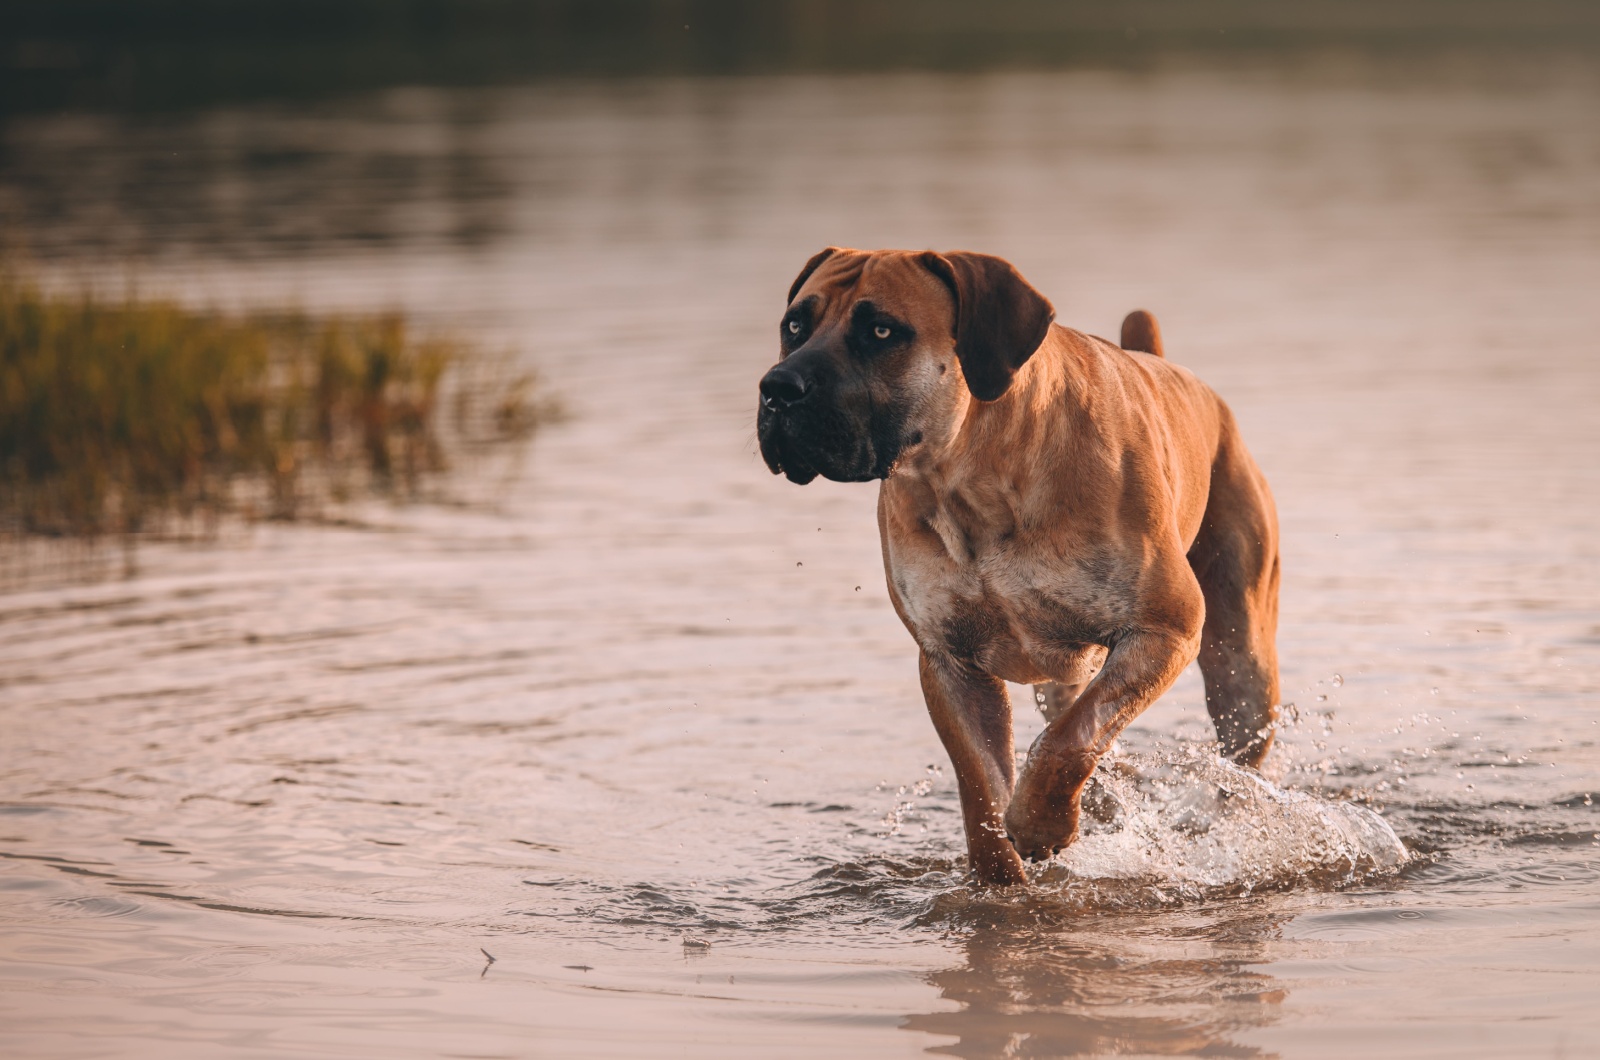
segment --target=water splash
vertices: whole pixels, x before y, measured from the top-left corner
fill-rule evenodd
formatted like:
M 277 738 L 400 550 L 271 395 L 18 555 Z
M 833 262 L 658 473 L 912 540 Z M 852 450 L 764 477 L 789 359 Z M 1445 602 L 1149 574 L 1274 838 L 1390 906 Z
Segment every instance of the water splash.
M 1085 792 L 1082 835 L 1053 861 L 1032 870 L 1029 884 L 1017 887 L 976 887 L 957 851 L 959 831 L 949 831 L 913 854 L 904 849 L 836 860 L 819 854 L 800 859 L 816 866 L 808 876 L 753 889 L 751 880 L 641 883 L 627 888 L 570 881 L 527 881 L 554 887 L 574 903 L 562 914 L 546 904 L 542 915 L 568 916 L 594 926 L 751 934 L 810 930 L 818 922 L 862 932 L 902 931 L 911 926 L 947 929 L 979 926 L 1064 923 L 1094 911 L 1148 911 L 1266 891 L 1341 888 L 1398 870 L 1413 858 L 1386 821 L 1365 806 L 1278 787 L 1258 774 L 1220 759 L 1207 744 L 1180 744 L 1151 751 L 1115 754 L 1104 759 Z M 892 841 L 915 808 L 955 800 L 955 792 L 935 783 L 938 771 L 930 767 L 929 777 L 894 789 L 890 813 L 861 834 Z
M 1082 835 L 1039 873 L 1036 882 L 1081 889 L 1088 883 L 1100 898 L 1123 904 L 1135 894 L 1161 903 L 1302 886 L 1339 886 L 1400 868 L 1411 856 L 1388 823 L 1367 807 L 1277 787 L 1259 775 L 1193 746 L 1158 754 L 1128 753 L 1105 759 L 1085 790 Z

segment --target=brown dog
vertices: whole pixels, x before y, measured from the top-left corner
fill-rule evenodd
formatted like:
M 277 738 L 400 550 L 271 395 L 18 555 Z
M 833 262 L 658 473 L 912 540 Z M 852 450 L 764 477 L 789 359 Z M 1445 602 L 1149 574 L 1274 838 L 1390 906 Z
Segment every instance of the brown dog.
M 1199 656 L 1210 714 L 1226 754 L 1253 767 L 1272 744 L 1278 689 L 1275 643 L 1279 567 L 1275 508 L 1266 481 L 1245 448 L 1227 405 L 1188 371 L 1164 361 L 1154 318 L 1141 310 L 1123 322 L 1123 347 L 1055 324 L 1051 304 L 1002 259 L 979 254 L 828 249 L 811 258 L 794 282 L 780 328 L 781 360 L 761 379 L 758 436 L 767 465 L 795 482 L 881 480 L 878 516 L 891 601 L 921 649 L 920 672 L 926 703 L 958 778 L 971 867 L 985 882 L 1023 882 L 1023 858 L 1045 858 L 1076 838 L 1080 790 L 1116 737 Z M 1034 684 L 1048 722 L 1015 780 L 1010 705 L 1003 681 Z

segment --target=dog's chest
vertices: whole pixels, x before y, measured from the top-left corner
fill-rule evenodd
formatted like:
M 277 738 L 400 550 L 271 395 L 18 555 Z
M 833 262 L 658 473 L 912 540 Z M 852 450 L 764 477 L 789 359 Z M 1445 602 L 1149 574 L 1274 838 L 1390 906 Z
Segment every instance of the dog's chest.
M 892 520 L 884 525 L 886 573 L 907 625 L 923 650 L 954 657 L 1002 679 L 1023 683 L 1066 679 L 1086 645 L 1103 643 L 1127 621 L 1127 587 L 1119 585 L 1118 565 L 1098 557 L 1062 551 L 1061 541 L 1042 535 L 1025 535 L 1008 528 L 1004 518 L 985 523 L 943 506 L 930 506 L 914 520 Z

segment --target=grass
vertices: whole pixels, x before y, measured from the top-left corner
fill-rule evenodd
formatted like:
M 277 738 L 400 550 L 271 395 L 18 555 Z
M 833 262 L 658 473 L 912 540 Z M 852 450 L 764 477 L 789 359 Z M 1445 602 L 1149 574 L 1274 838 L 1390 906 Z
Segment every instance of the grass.
M 400 314 L 315 316 L 296 312 L 237 315 L 197 311 L 169 301 L 51 293 L 16 275 L 0 275 L 0 532 L 85 538 L 132 533 L 232 514 L 250 518 L 294 519 L 364 495 L 414 499 L 435 495 L 454 462 L 473 450 L 524 440 L 557 410 L 538 394 L 534 378 L 458 339 L 419 335 Z

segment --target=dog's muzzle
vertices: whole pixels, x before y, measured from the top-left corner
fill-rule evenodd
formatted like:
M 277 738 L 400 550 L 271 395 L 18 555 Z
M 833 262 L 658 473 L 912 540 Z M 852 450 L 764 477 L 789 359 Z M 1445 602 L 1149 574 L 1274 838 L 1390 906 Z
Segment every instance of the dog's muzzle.
M 866 481 L 884 476 L 877 466 L 871 423 L 841 395 L 838 376 L 816 356 L 807 357 L 803 354 L 793 355 L 770 369 L 759 382 L 760 402 L 757 418 L 757 432 L 762 454 L 770 469 L 798 484 L 808 483 L 819 475 L 840 482 Z
M 789 365 L 780 363 L 768 371 L 759 383 L 761 409 L 758 415 L 758 435 L 764 460 L 775 474 L 783 474 L 793 482 L 803 485 L 813 480 L 819 473 L 800 455 L 795 423 L 789 413 L 814 393 L 815 384 Z

